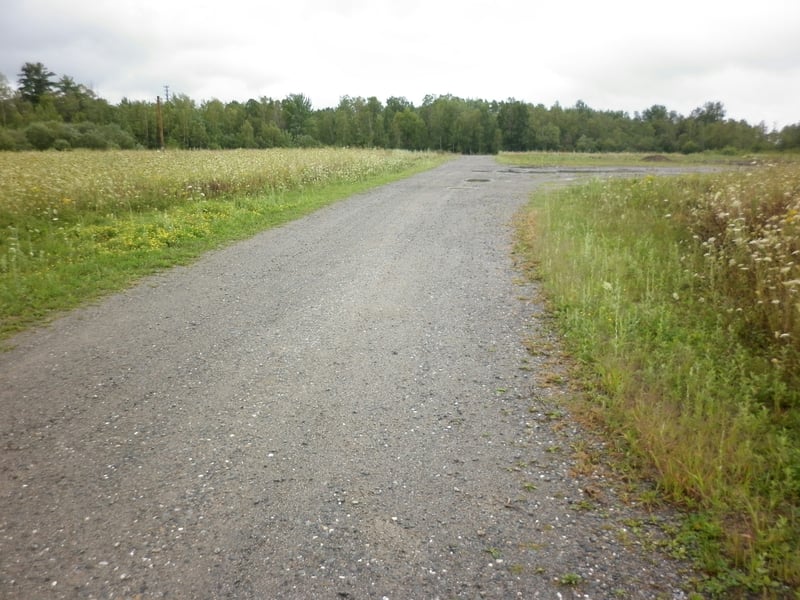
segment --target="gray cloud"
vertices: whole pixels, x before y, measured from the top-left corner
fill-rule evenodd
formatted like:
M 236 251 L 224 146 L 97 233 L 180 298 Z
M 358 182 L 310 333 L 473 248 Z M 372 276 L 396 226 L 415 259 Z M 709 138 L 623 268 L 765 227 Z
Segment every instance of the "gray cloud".
M 0 70 L 13 83 L 23 62 L 42 61 L 49 69 L 93 86 L 99 94 L 114 102 L 122 98 L 151 99 L 166 85 L 199 101 L 214 97 L 224 100 L 306 93 L 317 107 L 335 105 L 342 95 L 405 96 L 417 103 L 428 93 L 502 100 L 511 97 L 535 103 L 571 105 L 580 98 L 594 108 L 639 111 L 657 103 L 684 114 L 710 100 L 723 101 L 730 117 L 779 126 L 800 121 L 795 99 L 800 95 L 800 3 L 788 0 L 762 0 L 758 3 L 734 4 L 717 0 L 674 0 L 658 9 L 630 0 L 578 0 L 568 3 L 463 0 L 456 6 L 445 0 L 397 2 L 390 0 L 311 0 L 258 4 L 242 0 L 212 1 L 98 0 L 88 3 L 53 0 L 6 0 L 0 25 Z

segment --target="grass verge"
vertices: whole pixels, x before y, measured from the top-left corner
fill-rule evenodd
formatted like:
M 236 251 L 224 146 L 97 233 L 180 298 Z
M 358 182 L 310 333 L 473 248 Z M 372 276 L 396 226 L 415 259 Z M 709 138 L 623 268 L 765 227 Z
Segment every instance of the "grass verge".
M 93 184 L 92 170 L 115 158 L 113 153 L 73 153 L 77 156 L 44 156 L 54 170 L 37 178 L 23 168 L 29 182 L 14 180 L 0 190 L 0 339 L 51 318 L 54 314 L 123 288 L 142 276 L 179 264 L 186 264 L 209 250 L 300 217 L 353 194 L 432 168 L 448 159 L 445 155 L 408 153 L 389 157 L 360 153 L 348 159 L 346 150 L 318 156 L 294 153 L 268 159 L 280 176 L 279 181 L 257 163 L 247 169 L 250 178 L 244 186 L 242 172 L 236 172 L 234 162 L 242 158 L 241 153 L 167 153 L 157 159 L 166 166 L 163 172 L 140 174 L 136 185 L 114 186 L 105 182 L 101 187 L 107 191 L 90 189 Z M 183 179 L 186 172 L 174 166 L 194 157 L 194 161 L 211 157 L 216 162 L 206 181 L 197 175 L 188 186 Z M 61 175 L 80 163 L 82 176 L 72 178 Z M 126 153 L 122 158 L 134 165 L 140 161 L 136 153 Z M 155 153 L 141 153 L 141 161 L 152 161 Z M 62 176 L 65 183 L 59 188 L 52 183 Z M 259 159 L 255 153 L 244 154 L 248 161 Z M 8 155 L 9 160 L 19 160 L 19 155 Z M 17 182 L 15 193 L 7 191 Z M 46 184 L 54 188 L 41 193 Z
M 677 167 L 688 165 L 728 165 L 759 164 L 765 162 L 784 162 L 785 156 L 779 154 L 768 156 L 764 154 L 754 155 L 733 155 L 709 152 L 692 154 L 660 153 L 591 153 L 569 152 L 501 152 L 496 159 L 501 163 L 514 166 L 548 168 L 555 167 L 565 168 L 618 167 L 644 167 L 648 166 Z
M 707 577 L 699 588 L 713 597 L 756 594 L 766 597 L 797 597 L 800 583 L 800 171 L 794 163 L 705 176 L 602 181 L 538 194 L 518 222 L 519 251 L 527 258 L 530 276 L 540 280 L 586 391 L 581 408 L 625 440 L 664 497 L 685 507 L 689 516 L 683 529 L 674 533 L 671 551 L 694 559 Z

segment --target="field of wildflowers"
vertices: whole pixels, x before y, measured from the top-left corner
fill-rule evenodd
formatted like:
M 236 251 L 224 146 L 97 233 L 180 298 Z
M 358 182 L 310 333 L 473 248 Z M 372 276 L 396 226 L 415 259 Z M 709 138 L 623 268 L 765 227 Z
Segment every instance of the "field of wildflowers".
M 235 195 L 274 194 L 332 183 L 357 182 L 371 176 L 405 169 L 427 155 L 397 151 L 313 149 L 270 150 L 188 151 L 151 152 L 129 151 L 107 152 L 78 151 L 66 153 L 48 152 L 0 153 L 0 224 L 4 227 L 12 225 L 14 220 L 31 216 L 58 221 L 85 219 L 89 215 L 114 215 L 173 207 L 176 203 Z
M 662 493 L 685 506 L 693 517 L 673 547 L 691 546 L 709 577 L 707 592 L 738 588 L 771 596 L 781 585 L 800 589 L 800 168 L 796 162 L 741 167 L 710 175 L 601 181 L 537 196 L 521 222 L 520 240 L 554 308 L 568 347 L 588 383 L 590 402 L 587 406 L 626 440 L 652 472 Z
M 683 211 L 693 238 L 703 251 L 696 275 L 701 286 L 720 309 L 731 316 L 728 320 L 741 336 L 749 338 L 750 343 L 772 349 L 774 367 L 788 374 L 800 374 L 800 172 L 797 167 L 774 166 L 745 174 L 728 174 L 714 179 L 699 197 L 690 199 L 683 198 Z
M 95 152 L 91 151 L 0 153 L 0 337 L 40 319 L 53 311 L 76 305 L 82 300 L 123 286 L 133 278 L 177 262 L 185 261 L 206 249 L 301 215 L 360 187 L 375 184 L 409 171 L 429 167 L 443 159 L 432 154 L 392 150 L 277 149 L 271 150 L 187 151 L 150 152 L 140 151 Z

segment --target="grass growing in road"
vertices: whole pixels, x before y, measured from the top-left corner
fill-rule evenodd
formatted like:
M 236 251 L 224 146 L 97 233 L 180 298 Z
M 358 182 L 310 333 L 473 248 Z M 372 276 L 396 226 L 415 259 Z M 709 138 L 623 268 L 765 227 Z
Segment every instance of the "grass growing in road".
M 439 164 L 446 158 L 434 154 L 370 150 L 263 150 L 257 151 L 88 152 L 0 153 L 0 338 L 109 291 L 118 290 L 142 275 L 190 260 L 207 250 L 290 220 L 349 195 Z
M 692 555 L 709 575 L 705 590 L 724 594 L 734 588 L 775 595 L 781 584 L 800 590 L 800 170 L 796 162 L 704 176 L 601 181 L 537 195 L 520 221 L 520 249 L 528 256 L 532 276 L 540 280 L 589 392 L 588 408 L 625 439 L 655 477 L 662 494 L 688 508 L 693 516 L 675 537 L 674 551 Z

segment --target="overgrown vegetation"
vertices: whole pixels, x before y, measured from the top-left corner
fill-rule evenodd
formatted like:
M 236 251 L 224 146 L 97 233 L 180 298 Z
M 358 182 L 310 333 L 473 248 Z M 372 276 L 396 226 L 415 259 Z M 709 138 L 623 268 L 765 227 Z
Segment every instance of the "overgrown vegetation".
M 764 123 L 752 124 L 727 118 L 722 102 L 708 102 L 684 116 L 657 104 L 631 115 L 622 111 L 596 111 L 580 100 L 570 107 L 536 104 L 510 99 L 501 101 L 428 95 L 418 107 L 403 97 L 392 97 L 383 102 L 375 97 L 342 97 L 337 106 L 314 109 L 310 98 L 296 93 L 279 100 L 265 97 L 224 103 L 214 98 L 198 101 L 178 92 L 164 99 L 159 122 L 157 99 L 139 100 L 124 99 L 116 106 L 96 96 L 92 90 L 66 76 L 58 77 L 40 63 L 24 63 L 18 76 L 18 88 L 13 90 L 6 77 L 0 74 L 0 150 L 54 149 L 120 147 L 160 148 L 163 142 L 168 148 L 252 148 L 329 146 L 428 149 L 471 154 L 493 154 L 499 151 L 629 152 L 680 152 L 688 154 L 707 151 L 730 153 L 800 149 L 800 123 L 769 132 Z
M 613 167 L 617 168 L 638 167 L 680 168 L 689 165 L 722 166 L 739 165 L 756 165 L 766 160 L 775 161 L 793 160 L 792 154 L 774 153 L 761 153 L 756 155 L 740 154 L 731 155 L 726 153 L 709 151 L 689 154 L 666 154 L 646 152 L 618 152 L 588 153 L 566 152 L 536 152 L 503 152 L 497 155 L 496 160 L 503 164 L 528 168 L 543 168 L 564 169 L 575 168 L 588 169 L 594 167 Z
M 0 153 L 0 337 L 44 318 L 53 311 L 68 308 L 104 292 L 121 288 L 136 277 L 189 259 L 225 241 L 241 238 L 298 216 L 361 189 L 429 167 L 446 159 L 434 154 L 371 150 L 288 150 L 242 151 L 142 152 Z
M 800 590 L 800 271 L 800 169 L 796 162 L 758 166 L 710 175 L 602 181 L 536 195 L 520 224 L 520 241 L 554 311 L 587 388 L 588 409 L 625 440 L 653 474 L 664 496 L 685 506 L 692 516 L 674 538 L 673 551 L 693 556 L 709 576 L 702 586 L 707 593 L 726 597 L 737 590 L 766 595 L 789 595 L 785 588 Z

